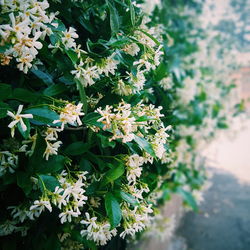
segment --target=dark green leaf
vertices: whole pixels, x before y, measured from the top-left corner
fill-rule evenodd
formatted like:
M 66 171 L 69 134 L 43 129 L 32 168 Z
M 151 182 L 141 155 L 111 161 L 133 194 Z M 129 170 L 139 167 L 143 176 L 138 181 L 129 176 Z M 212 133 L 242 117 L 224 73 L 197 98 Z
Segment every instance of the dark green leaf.
M 45 185 L 46 189 L 47 189 L 53 192 L 54 191 L 56 186 L 60 186 L 60 184 L 58 180 L 53 176 L 47 175 L 40 175 L 38 176 L 42 179 L 39 179 L 40 188 L 43 192 L 44 189 L 43 184 Z
M 31 191 L 32 189 L 32 183 L 30 177 L 31 177 L 28 173 L 21 171 L 19 171 L 16 173 L 17 177 L 17 184 L 21 189 L 22 187 L 22 189 L 27 196 Z
M 67 50 L 65 50 L 66 53 L 71 60 L 74 65 L 75 65 L 78 60 L 78 56 L 76 52 L 75 52 L 71 49 Z
M 130 17 L 132 26 L 135 26 L 135 10 L 133 4 L 131 0 L 129 0 L 129 5 L 130 13 Z
M 101 139 L 101 144 L 103 148 L 109 147 L 114 148 L 116 144 L 115 141 L 109 141 L 109 138 L 106 136 L 99 134 L 96 135 Z
M 92 171 L 92 167 L 90 161 L 86 159 L 84 158 L 86 157 L 82 157 L 80 161 L 79 167 L 80 171 L 86 171 L 90 172 Z
M 66 88 L 65 84 L 61 83 L 53 85 L 52 85 L 47 88 L 43 91 L 43 94 L 49 96 L 54 96 L 62 93 L 66 91 L 67 90 L 67 86 Z
M 83 120 L 82 120 L 84 124 L 92 126 L 95 125 L 93 126 L 103 127 L 102 123 L 101 122 L 97 122 L 98 119 L 102 117 L 101 116 L 99 113 L 93 112 L 91 113 L 89 113 L 85 116 L 84 116 Z
M 8 99 L 8 98 L 11 94 L 12 90 L 11 85 L 2 83 L 0 85 L 0 101 L 7 99 Z
M 120 195 L 123 200 L 135 206 L 136 205 L 138 205 L 138 202 L 135 198 L 135 197 L 130 194 L 123 191 L 120 191 Z
M 154 72 L 154 78 L 156 81 L 160 81 L 161 80 L 165 77 L 166 77 L 167 71 L 167 65 L 166 67 L 165 63 L 161 63 L 156 69 Z
M 11 110 L 11 109 L 8 104 L 1 102 L 0 103 L 0 119 L 6 117 L 7 115 L 7 110 Z
M 38 100 L 39 96 L 39 95 L 35 93 L 25 89 L 21 88 L 17 88 L 15 89 L 14 89 L 12 97 L 15 99 L 22 101 L 26 103 L 26 102 L 30 103 L 34 103 Z
M 29 114 L 33 114 L 33 119 L 30 119 L 31 122 L 37 125 L 47 125 L 56 126 L 53 123 L 54 120 L 59 120 L 59 115 L 54 111 L 53 111 L 46 106 L 42 107 L 36 108 L 30 108 L 25 110 L 25 113 Z M 58 124 L 59 123 L 55 124 L 58 125 Z
M 140 137 L 136 135 L 135 136 L 134 141 L 138 144 L 140 148 L 150 154 L 151 156 L 156 157 L 155 153 L 150 143 L 142 137 Z
M 105 207 L 107 215 L 108 215 L 111 226 L 111 229 L 115 228 L 120 222 L 122 218 L 122 214 L 119 203 L 118 202 L 114 196 L 110 193 L 107 193 L 105 196 Z
M 101 182 L 101 187 L 102 187 L 108 184 L 108 183 L 112 183 L 113 182 L 117 179 L 122 176 L 125 170 L 124 165 L 120 163 L 121 164 L 115 165 L 111 165 L 114 167 L 112 168 L 106 172 Z
M 107 2 L 109 8 L 110 18 L 110 25 L 112 33 L 117 34 L 119 32 L 120 24 L 119 15 L 117 9 L 116 9 L 114 4 L 110 3 L 110 1 L 109 0 L 105 1 Z
M 31 72 L 44 82 L 46 84 L 49 86 L 53 84 L 54 84 L 52 76 L 48 73 L 46 73 L 42 71 L 37 69 L 38 70 L 32 69 Z
M 91 146 L 87 143 L 83 143 L 82 141 L 77 141 L 79 142 L 75 142 L 67 146 L 64 152 L 65 152 L 65 154 L 74 156 L 76 155 L 80 155 L 88 151 L 90 147 Z
M 60 171 L 64 168 L 64 166 L 66 159 L 64 156 L 60 155 L 55 155 L 48 158 L 50 159 L 47 160 L 43 159 L 42 161 L 37 163 L 34 167 L 34 168 L 36 172 L 41 174 L 52 173 Z

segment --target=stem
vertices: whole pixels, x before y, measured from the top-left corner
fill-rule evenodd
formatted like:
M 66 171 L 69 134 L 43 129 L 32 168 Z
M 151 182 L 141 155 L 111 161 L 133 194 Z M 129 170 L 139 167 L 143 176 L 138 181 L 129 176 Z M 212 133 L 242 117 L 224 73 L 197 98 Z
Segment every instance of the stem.
M 41 182 L 44 190 L 44 193 L 47 189 L 41 177 L 37 174 L 37 176 Z
M 74 128 L 65 126 L 65 130 L 70 130 L 74 131 L 85 130 L 87 129 L 87 127 L 79 126 L 81 127 Z
M 109 156 L 99 155 L 95 155 L 98 157 L 106 158 L 110 158 L 120 162 L 122 163 L 124 162 L 120 159 L 114 156 Z

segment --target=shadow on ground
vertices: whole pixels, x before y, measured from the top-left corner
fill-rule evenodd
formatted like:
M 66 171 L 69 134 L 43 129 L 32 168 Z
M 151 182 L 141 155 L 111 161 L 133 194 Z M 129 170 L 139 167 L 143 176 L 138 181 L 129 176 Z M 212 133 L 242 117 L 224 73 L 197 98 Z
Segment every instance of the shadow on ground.
M 235 177 L 226 171 L 217 169 L 211 169 L 214 174 L 212 180 L 213 186 L 205 192 L 205 202 L 200 207 L 200 213 L 189 212 L 184 216 L 181 224 L 177 232 L 178 241 L 185 241 L 185 248 L 181 248 L 176 247 L 175 249 L 182 250 L 186 249 L 189 250 L 250 250 L 250 184 L 239 183 Z

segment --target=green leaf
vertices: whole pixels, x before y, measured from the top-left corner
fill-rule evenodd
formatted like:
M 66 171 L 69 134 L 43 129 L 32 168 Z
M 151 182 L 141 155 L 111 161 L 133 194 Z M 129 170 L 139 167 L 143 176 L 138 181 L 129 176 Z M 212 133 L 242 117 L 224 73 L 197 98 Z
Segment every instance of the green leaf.
M 30 124 L 29 119 L 27 119 L 23 118 L 23 121 L 27 128 L 26 131 L 23 131 L 23 130 L 21 126 L 20 121 L 17 125 L 17 127 L 19 131 L 24 138 L 24 139 L 28 139 L 30 134 Z
M 111 30 L 113 34 L 117 34 L 119 32 L 120 24 L 119 15 L 117 10 L 114 5 L 115 4 L 109 3 L 111 2 L 107 0 L 106 2 L 107 2 L 109 10 L 110 16 L 110 24 Z
M 196 202 L 194 198 L 191 193 L 184 190 L 182 188 L 178 188 L 177 191 L 182 197 L 187 204 L 196 212 L 198 212 L 198 207 Z
M 77 87 L 78 91 L 79 91 L 81 103 L 83 104 L 83 109 L 85 114 L 87 114 L 88 105 L 87 100 L 86 94 L 82 83 L 78 80 L 76 78 Z
M 101 139 L 101 144 L 103 148 L 109 147 L 114 148 L 116 144 L 116 142 L 114 141 L 109 141 L 109 138 L 106 136 L 99 134 L 96 135 Z
M 102 187 L 108 184 L 108 183 L 112 183 L 113 182 L 117 179 L 122 176 L 125 170 L 124 165 L 120 163 L 118 166 L 114 165 L 111 165 L 114 167 L 112 168 L 105 173 L 105 175 L 104 175 L 100 185 Z
M 78 56 L 76 52 L 75 52 L 71 49 L 67 50 L 65 50 L 66 53 L 71 60 L 74 65 L 75 65 L 78 60 Z
M 26 103 L 26 102 L 31 103 L 36 103 L 39 97 L 39 95 L 37 93 L 33 92 L 30 91 L 22 88 L 17 88 L 15 89 L 14 90 L 12 96 L 15 99 L 22 101 Z
M 135 198 L 135 197 L 130 194 L 123 191 L 120 191 L 120 195 L 123 200 L 133 205 L 133 206 L 138 205 L 138 202 Z
M 7 99 L 9 99 L 7 98 L 11 95 L 12 91 L 11 85 L 2 83 L 0 85 L 0 101 Z
M 151 156 L 156 157 L 155 153 L 150 143 L 142 137 L 140 137 L 136 135 L 134 135 L 135 137 L 134 136 L 134 141 L 138 144 L 140 148 L 150 154 Z
M 47 85 L 49 86 L 53 84 L 54 84 L 52 76 L 48 73 L 46 73 L 42 71 L 37 69 L 38 70 L 32 69 L 31 72 L 41 80 Z
M 141 116 L 135 120 L 137 121 L 135 122 L 138 122 L 149 121 L 153 119 L 152 117 L 146 116 Z
M 135 26 L 135 12 L 134 7 L 131 0 L 129 0 L 129 5 L 130 13 L 130 17 L 132 26 Z
M 105 196 L 105 207 L 107 215 L 109 218 L 110 223 L 111 225 L 111 229 L 112 229 L 119 225 L 120 222 L 122 218 L 122 214 L 119 203 L 118 202 L 114 196 L 110 193 L 107 193 Z
M 79 166 L 80 171 L 88 171 L 90 173 L 92 171 L 92 167 L 90 161 L 84 158 L 86 157 L 83 156 L 80 161 Z
M 60 155 L 56 155 L 52 156 L 47 160 L 44 159 L 36 164 L 34 167 L 34 168 L 37 173 L 44 174 L 57 172 L 63 169 L 66 159 L 64 156 Z
M 77 141 L 79 142 L 75 142 L 67 146 L 64 152 L 65 152 L 65 154 L 74 156 L 76 155 L 80 155 L 88 151 L 91 146 L 87 143 L 83 143 L 82 141 Z
M 43 192 L 44 189 L 43 184 L 45 185 L 46 189 L 47 189 L 53 192 L 54 191 L 56 186 L 60 186 L 60 184 L 58 180 L 53 176 L 47 175 L 39 175 L 40 179 L 38 180 L 40 180 L 39 185 L 40 183 L 40 188 Z
M 162 62 L 156 69 L 154 72 L 154 78 L 156 81 L 160 81 L 161 80 L 166 76 L 167 72 L 167 66 L 166 64 Z
M 137 29 L 147 36 L 152 40 L 154 41 L 156 45 L 160 46 L 161 44 L 157 39 L 150 34 L 144 30 L 140 29 Z
M 54 96 L 62 93 L 66 91 L 67 90 L 67 86 L 66 88 L 65 84 L 61 83 L 53 85 L 52 85 L 47 88 L 43 91 L 43 94 L 49 96 Z
M 32 183 L 30 178 L 31 176 L 27 173 L 22 171 L 18 171 L 16 174 L 17 178 L 17 185 L 23 190 L 26 195 L 27 195 L 31 192 L 32 188 Z
M 85 116 L 84 117 L 82 120 L 84 124 L 88 125 L 93 126 L 93 125 L 99 127 L 103 127 L 103 124 L 101 122 L 97 122 L 98 119 L 102 117 L 101 116 L 99 113 L 93 112 L 91 113 L 89 113 Z
M 56 126 L 53 123 L 54 120 L 59 120 L 59 115 L 54 111 L 53 111 L 46 106 L 43 107 L 35 108 L 30 108 L 25 110 L 25 113 L 34 115 L 33 116 L 33 119 L 30 119 L 31 122 L 37 125 L 47 125 Z M 55 124 L 58 125 L 58 124 L 59 123 Z
M 5 51 L 11 47 L 11 44 L 7 44 L 9 45 L 0 46 L 0 53 L 4 53 Z
M 11 110 L 11 109 L 8 104 L 1 102 L 0 103 L 0 119 L 6 117 L 7 115 L 7 110 Z

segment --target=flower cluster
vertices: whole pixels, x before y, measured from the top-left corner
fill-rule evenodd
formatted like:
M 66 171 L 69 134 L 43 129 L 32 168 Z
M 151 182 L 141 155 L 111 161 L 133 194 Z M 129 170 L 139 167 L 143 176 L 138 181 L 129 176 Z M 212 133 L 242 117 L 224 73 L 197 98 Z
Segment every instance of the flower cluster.
M 75 70 L 70 71 L 76 78 L 80 80 L 84 87 L 90 86 L 94 84 L 96 79 L 100 79 L 101 75 L 109 76 L 109 74 L 114 75 L 116 70 L 119 63 L 120 62 L 114 59 L 115 55 L 116 54 L 112 54 L 112 55 L 108 57 L 103 59 L 99 62 L 95 64 L 95 61 L 89 57 L 87 57 L 83 60 L 81 58 L 80 63 L 75 65 Z
M 163 124 L 160 119 L 163 115 L 160 113 L 161 107 L 157 108 L 153 105 L 147 106 L 141 103 L 140 103 L 133 107 L 129 104 L 122 101 L 116 108 L 107 105 L 104 109 L 98 108 L 97 111 L 102 117 L 98 119 L 98 122 L 102 122 L 104 126 L 103 129 L 109 131 L 113 133 L 113 135 L 110 139 L 110 141 L 117 139 L 122 139 L 123 143 L 129 142 L 134 139 L 136 134 L 140 135 L 139 129 L 143 129 L 145 133 L 145 137 L 148 138 L 152 145 L 155 150 L 157 157 L 161 159 L 165 151 L 164 145 L 166 144 L 168 136 L 166 132 L 170 127 L 165 128 Z M 151 134 L 147 136 L 148 132 L 152 128 L 159 131 L 153 135 Z M 147 117 L 146 119 L 141 121 L 139 117 Z
M 11 214 L 14 220 L 23 223 L 26 219 L 35 220 L 35 218 L 39 217 L 43 211 L 47 210 L 52 213 L 52 205 L 56 206 L 62 211 L 59 216 L 61 223 L 70 222 L 72 221 L 72 217 L 77 217 L 82 214 L 80 210 L 84 205 L 88 198 L 84 195 L 86 186 L 86 176 L 87 172 L 78 172 L 75 179 L 64 171 L 58 176 L 58 180 L 61 186 L 57 186 L 53 192 L 47 190 L 45 186 L 42 188 L 45 188 L 45 193 L 41 198 L 34 201 L 31 206 L 29 206 L 22 204 L 18 206 L 12 206 L 8 208 L 12 210 Z
M 82 124 L 82 123 L 80 119 L 80 116 L 82 116 L 85 114 L 81 111 L 82 109 L 83 103 L 78 103 L 78 105 L 75 105 L 71 103 L 69 103 L 61 110 L 60 115 L 60 119 L 58 120 L 53 121 L 54 124 L 61 123 L 61 130 L 63 130 L 65 125 L 69 124 L 70 125 L 75 126 L 79 125 L 80 127 Z
M 141 175 L 142 169 L 141 167 L 144 163 L 144 158 L 136 154 L 132 154 L 134 155 L 128 156 L 126 163 L 127 169 L 127 179 L 129 183 L 134 183 L 136 182 L 136 178 L 139 178 Z
M 81 230 L 81 235 L 83 236 L 87 236 L 88 241 L 89 240 L 93 240 L 97 245 L 106 245 L 109 240 L 111 240 L 111 238 L 117 234 L 117 230 L 115 229 L 110 230 L 111 226 L 110 224 L 107 220 L 103 221 L 98 221 L 97 217 L 90 217 L 90 215 L 89 213 L 85 213 L 86 218 L 85 219 L 81 221 L 81 224 L 85 225 L 86 229 Z
M 62 130 L 60 129 L 48 127 L 45 132 L 46 149 L 45 150 L 43 156 L 45 156 L 46 160 L 48 160 L 50 155 L 57 155 L 58 149 L 62 143 L 62 141 L 57 141 L 58 139 L 58 134 L 56 134 Z
M 42 44 L 38 39 L 44 39 L 46 35 L 50 35 L 52 32 L 48 24 L 54 25 L 53 21 L 55 18 L 55 14 L 52 13 L 48 15 L 46 12 L 49 6 L 48 2 L 46 0 L 42 1 L 37 1 L 29 0 L 24 2 L 20 0 L 16 1 L 9 0 L 11 1 L 5 1 L 1 6 L 3 12 L 10 13 L 9 16 L 11 24 L 1 24 L 0 26 L 1 46 L 6 46 L 9 48 L 2 54 L 0 54 L 1 62 L 2 65 L 9 65 L 12 58 L 16 58 L 17 68 L 25 73 L 32 67 L 32 64 L 37 55 L 39 50 L 42 48 Z
M 17 168 L 18 164 L 18 156 L 8 151 L 0 151 L 0 177 L 4 175 L 6 172 L 13 173 L 14 173 L 16 168 Z
M 64 211 L 59 214 L 59 216 L 61 223 L 70 222 L 72 221 L 72 217 L 78 217 L 81 213 L 80 209 L 83 207 L 86 202 L 87 198 L 84 193 L 85 193 L 86 181 L 86 176 L 87 172 L 82 172 L 77 174 L 77 180 L 72 179 L 64 170 L 60 175 L 60 176 L 59 180 L 61 188 L 57 186 L 55 190 L 52 198 L 53 202 L 58 208 L 63 210 Z
M 150 215 L 153 211 L 151 207 L 151 205 L 140 204 L 139 206 L 135 206 L 133 210 L 130 209 L 126 203 L 122 206 L 122 212 L 124 220 L 123 223 L 124 230 L 120 235 L 121 238 L 125 238 L 127 235 L 132 236 L 136 235 L 135 234 L 135 233 L 140 232 L 146 228 L 149 224 L 151 219 Z

